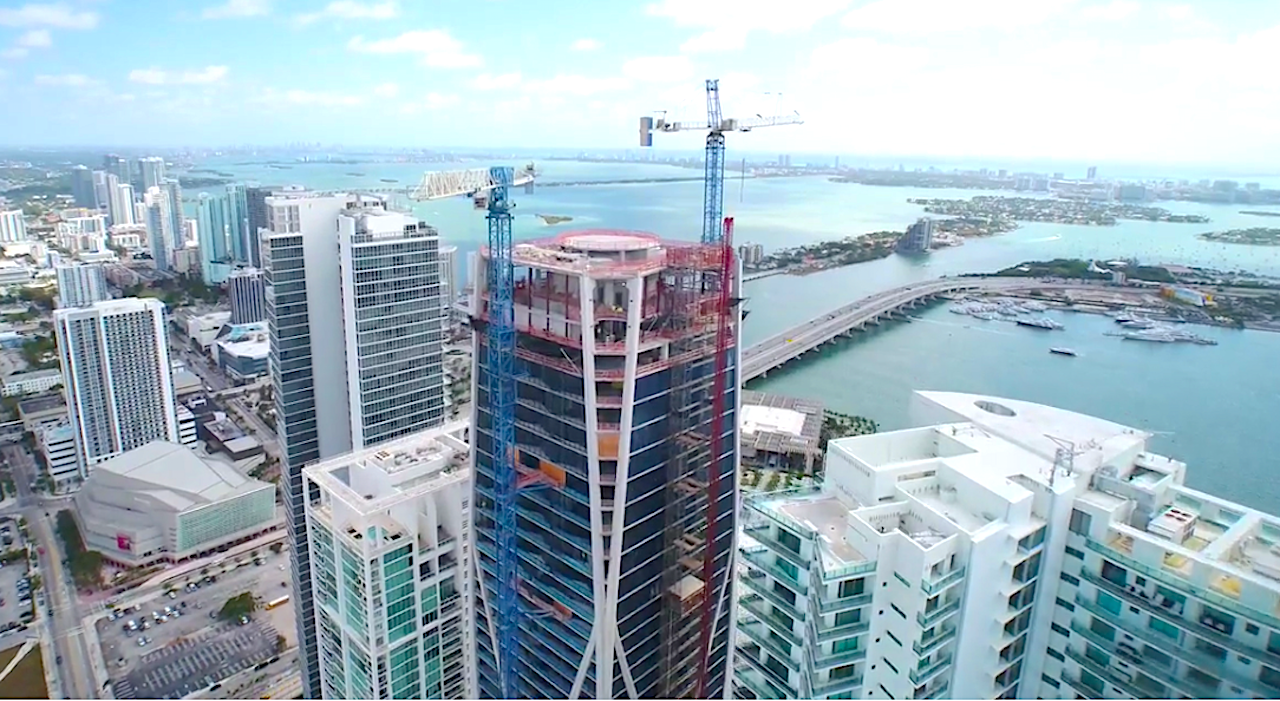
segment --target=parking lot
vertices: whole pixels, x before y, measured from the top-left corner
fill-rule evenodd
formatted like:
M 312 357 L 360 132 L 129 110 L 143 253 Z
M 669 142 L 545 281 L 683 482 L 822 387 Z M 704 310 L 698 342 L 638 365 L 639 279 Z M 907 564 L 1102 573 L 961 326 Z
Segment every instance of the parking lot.
M 190 693 L 273 656 L 278 646 L 277 636 L 284 635 L 286 648 L 295 636 L 291 603 L 252 614 L 252 623 L 242 626 L 221 622 L 215 616 L 229 598 L 250 591 L 262 605 L 291 593 L 288 552 L 277 554 L 263 547 L 257 554 L 262 564 L 256 564 L 254 555 L 242 555 L 172 580 L 172 593 L 159 592 L 154 598 L 136 603 L 125 610 L 99 619 L 96 628 L 104 659 L 118 697 L 159 698 Z
M 32 615 L 32 593 L 29 583 L 22 584 L 28 573 L 25 559 L 18 559 L 0 565 L 0 634 L 30 622 Z M 16 522 L 5 519 L 0 525 L 0 553 L 21 550 L 24 546 Z
M 220 623 L 206 628 L 195 635 L 177 640 L 163 648 L 147 652 L 136 669 L 114 682 L 115 697 L 121 699 L 171 699 L 180 698 L 241 671 L 267 661 L 277 654 L 277 633 L 274 627 L 257 620 L 245 625 Z

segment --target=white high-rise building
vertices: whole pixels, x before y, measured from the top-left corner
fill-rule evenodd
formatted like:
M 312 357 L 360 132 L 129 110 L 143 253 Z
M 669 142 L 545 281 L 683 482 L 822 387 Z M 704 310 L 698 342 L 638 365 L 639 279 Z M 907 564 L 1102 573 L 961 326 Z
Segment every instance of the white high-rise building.
M 88 306 L 100 301 L 109 300 L 110 296 L 102 266 L 97 264 L 72 263 L 55 266 L 58 288 L 59 306 L 65 308 Z
M 818 490 L 746 497 L 740 549 L 737 696 L 743 698 L 1276 698 L 1280 686 L 1280 518 L 1185 487 L 1185 464 L 1147 451 L 1148 433 L 1093 417 L 1032 403 L 963 393 L 918 392 L 913 409 L 921 428 L 836 440 L 829 444 L 824 485 Z
M 228 288 L 231 310 L 230 324 L 237 325 L 261 322 L 266 319 L 265 296 L 265 278 L 262 270 L 256 268 L 249 267 L 234 269 L 228 278 Z
M 443 336 L 437 230 L 407 215 L 375 206 L 341 213 L 338 218 L 338 241 L 342 280 L 343 324 L 347 359 L 347 377 L 352 443 L 357 448 L 376 444 L 444 422 Z
M 147 190 L 144 198 L 146 206 L 146 223 L 150 249 L 156 269 L 167 272 L 172 266 L 172 253 L 174 249 L 175 234 L 173 228 L 174 219 L 169 191 L 165 188 L 153 187 Z
M 66 218 L 56 224 L 56 233 L 59 245 L 72 252 L 80 252 L 84 251 L 95 252 L 104 250 L 106 245 L 107 225 L 107 219 L 105 215 L 92 215 Z
M 137 160 L 141 176 L 141 186 L 144 191 L 154 187 L 158 187 L 162 186 L 165 180 L 165 163 L 163 158 L 157 157 L 144 157 Z
M 109 192 L 107 180 L 107 172 L 100 170 L 92 171 L 92 183 L 94 194 L 95 207 L 100 210 L 109 207 Z
M 439 248 L 440 270 L 440 295 L 448 315 L 456 301 L 461 288 L 457 281 L 459 272 L 457 259 L 458 247 L 450 245 L 446 245 Z
M 91 306 L 55 310 L 54 320 L 70 420 L 76 431 L 82 469 L 155 440 L 179 442 L 174 390 L 164 319 L 164 304 L 155 299 L 128 298 L 95 303 Z
M 309 599 L 314 600 L 314 619 L 306 624 L 318 631 L 320 693 L 312 698 L 334 699 L 367 698 L 476 699 L 471 681 L 473 629 L 469 447 L 466 442 L 466 421 L 416 433 L 380 446 L 331 459 L 302 470 L 307 487 L 306 534 L 312 550 Z
M 19 242 L 27 240 L 27 233 L 24 214 L 20 208 L 15 210 L 0 211 L 0 243 L 6 243 Z
M 279 440 L 284 453 L 288 519 L 293 540 L 301 662 L 306 697 L 320 696 L 318 651 L 312 613 L 309 552 L 305 532 L 301 467 L 443 422 L 442 332 L 439 307 L 437 237 L 433 229 L 401 215 L 387 212 L 381 198 L 355 195 L 323 195 L 294 188 L 279 191 L 265 200 L 267 227 L 260 232 L 266 283 L 266 310 L 270 329 L 271 365 Z

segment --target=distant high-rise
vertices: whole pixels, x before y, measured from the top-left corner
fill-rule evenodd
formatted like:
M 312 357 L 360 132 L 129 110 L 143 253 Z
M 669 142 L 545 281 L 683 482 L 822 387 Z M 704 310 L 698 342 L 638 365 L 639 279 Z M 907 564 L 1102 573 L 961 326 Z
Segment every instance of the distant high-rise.
M 70 182 L 73 199 L 77 207 L 94 208 L 98 207 L 94 195 L 93 178 L 92 171 L 82 165 L 77 165 L 70 170 Z
M 319 463 L 304 470 L 307 538 L 313 549 L 311 588 L 306 597 L 314 602 L 321 655 L 317 656 L 320 693 L 306 698 L 327 699 L 472 699 L 473 636 L 471 585 L 472 581 L 469 448 L 465 440 L 467 422 L 458 422 Z
M 1086 179 L 1091 181 L 1096 179 L 1097 175 L 1097 166 L 1089 166 L 1087 169 L 1087 174 Z
M 180 441 L 164 317 L 164 304 L 155 299 L 127 298 L 96 303 L 90 306 L 55 310 L 54 321 L 70 420 L 76 431 L 80 463 L 83 468 L 155 440 Z
M 135 217 L 134 206 L 134 190 L 128 182 L 121 182 L 118 176 L 113 173 L 107 172 L 106 181 L 108 217 L 112 226 L 139 223 Z
M 27 240 L 27 232 L 24 214 L 21 209 L 0 211 L 0 243 L 18 242 Z
M 263 271 L 256 268 L 237 268 L 229 274 L 228 281 L 231 315 L 229 323 L 233 325 L 248 324 L 266 320 L 265 297 L 265 281 Z
M 244 233 L 249 264 L 258 267 L 262 265 L 260 250 L 260 231 L 268 226 L 266 200 L 277 188 L 257 186 L 245 187 L 247 229 Z
M 117 177 L 120 183 L 132 184 L 133 180 L 130 165 L 128 160 L 115 154 L 109 154 L 104 156 L 103 163 L 103 170 Z
M 175 235 L 172 229 L 173 222 L 170 195 L 167 189 L 152 187 L 147 190 L 144 199 L 146 206 L 146 225 L 150 250 L 157 270 L 166 271 L 171 270 L 173 245 Z
M 250 254 L 248 238 L 248 206 L 245 186 L 238 184 L 228 184 L 225 192 L 229 252 L 230 258 L 234 263 L 243 265 L 250 264 Z
M 229 232 L 227 198 L 201 192 L 197 205 L 197 233 L 199 240 L 202 279 L 208 285 L 219 285 L 226 280 L 232 269 L 228 238 Z
M 110 197 L 107 185 L 107 175 L 106 171 L 94 170 L 91 175 L 94 192 L 95 207 L 101 210 L 109 207 L 109 201 Z
M 172 238 L 170 245 L 173 251 L 185 247 L 185 216 L 182 202 L 183 198 L 181 186 L 176 179 L 168 179 L 163 182 L 162 188 L 166 190 L 169 196 L 170 208 L 169 214 L 170 218 L 170 230 Z
M 915 223 L 909 226 L 905 235 L 900 238 L 897 244 L 897 250 L 902 253 L 924 253 L 931 249 L 934 230 L 934 222 L 930 217 L 921 218 Z
M 453 317 L 453 308 L 461 288 L 458 282 L 458 263 L 457 258 L 458 250 L 456 246 L 441 246 L 439 250 L 440 270 L 440 296 L 442 303 L 443 314 L 446 319 Z
M 165 180 L 165 163 L 163 158 L 157 157 L 146 157 L 141 158 L 137 161 L 140 175 L 141 187 L 145 190 L 155 187 L 161 186 Z
M 302 466 L 439 424 L 443 419 L 443 382 L 436 231 L 401 214 L 387 212 L 382 199 L 355 195 L 323 195 L 289 187 L 265 199 L 267 226 L 260 239 L 265 278 L 277 431 L 284 457 L 288 523 L 293 542 L 297 612 L 304 697 L 321 698 L 309 545 L 306 539 Z
M 59 307 L 65 308 L 82 307 L 110 299 L 104 272 L 101 265 L 93 264 L 72 263 L 55 266 L 58 288 Z

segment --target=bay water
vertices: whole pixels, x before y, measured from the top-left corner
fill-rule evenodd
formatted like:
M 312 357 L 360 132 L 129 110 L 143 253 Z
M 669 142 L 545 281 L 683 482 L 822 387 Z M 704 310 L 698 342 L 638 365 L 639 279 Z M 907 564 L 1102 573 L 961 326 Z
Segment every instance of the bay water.
M 1258 508 L 1280 513 L 1280 430 L 1280 333 L 1197 328 L 1219 346 L 1130 342 L 1102 335 L 1115 326 L 1106 316 L 1060 315 L 1065 331 L 1043 332 L 951 314 L 938 306 L 919 314 L 920 321 L 890 324 L 809 356 L 751 385 L 753 389 L 819 399 L 832 409 L 867 416 L 886 429 L 905 427 L 911 390 L 922 389 L 981 392 L 1055 405 L 1155 432 L 1154 449 L 1189 463 L 1189 485 Z M 805 276 L 774 276 L 746 284 L 750 314 L 742 335 L 747 345 L 859 297 L 914 281 L 969 272 L 991 272 L 1029 260 L 1138 258 L 1145 263 L 1166 263 L 1280 275 L 1280 249 L 1205 242 L 1195 236 L 1206 231 L 1269 225 L 1273 220 L 1239 213 L 1264 208 L 1175 202 L 1157 204 L 1174 212 L 1203 214 L 1212 220 L 1208 225 L 1121 221 L 1116 227 L 1096 227 L 1030 223 L 1013 232 L 918 258 L 894 257 Z M 882 230 L 902 230 L 923 212 L 907 198 L 964 198 L 994 192 L 874 187 L 829 182 L 825 177 L 740 179 L 729 176 L 725 190 L 725 214 L 735 217 L 735 241 L 763 244 L 766 251 Z M 702 183 L 683 182 L 536 188 L 532 194 L 516 191 L 516 241 L 584 228 L 638 229 L 677 239 L 697 239 L 701 225 Z M 291 163 L 279 168 L 236 156 L 212 160 L 200 166 L 232 174 L 237 180 L 325 189 L 406 187 L 416 183 L 424 169 L 457 165 Z M 484 243 L 485 217 L 462 198 L 414 204 L 415 215 L 438 228 L 445 242 L 459 246 L 461 259 Z M 538 162 L 541 182 L 699 176 L 701 171 L 662 164 Z M 1069 346 L 1081 353 L 1076 359 L 1050 355 L 1049 346 Z M 574 217 L 570 223 L 546 227 L 536 214 Z

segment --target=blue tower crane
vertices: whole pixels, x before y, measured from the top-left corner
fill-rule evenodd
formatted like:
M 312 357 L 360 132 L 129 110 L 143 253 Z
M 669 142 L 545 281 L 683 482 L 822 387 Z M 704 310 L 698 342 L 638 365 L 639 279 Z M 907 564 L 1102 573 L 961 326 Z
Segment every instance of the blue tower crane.
M 488 322 L 485 328 L 487 400 L 491 418 L 497 579 L 496 624 L 499 671 L 503 698 L 518 699 L 519 643 L 518 636 L 522 617 L 518 563 L 518 533 L 517 492 L 523 485 L 517 461 L 515 437 L 516 375 L 516 333 L 514 307 L 514 270 L 510 187 L 532 184 L 535 173 L 532 164 L 518 174 L 510 167 L 427 173 L 411 197 L 418 201 L 463 195 L 473 198 L 476 209 L 487 211 L 488 237 Z
M 718 79 L 709 79 L 705 81 L 707 116 L 705 121 L 680 122 L 667 120 L 664 112 L 655 117 L 642 117 L 640 121 L 640 146 L 645 147 L 652 146 L 652 132 L 706 131 L 703 224 L 701 238 L 702 244 L 717 244 L 723 239 L 723 193 L 726 144 L 725 133 L 733 131 L 746 132 L 757 128 L 804 123 L 797 114 L 766 117 L 759 115 L 749 119 L 722 118 Z

